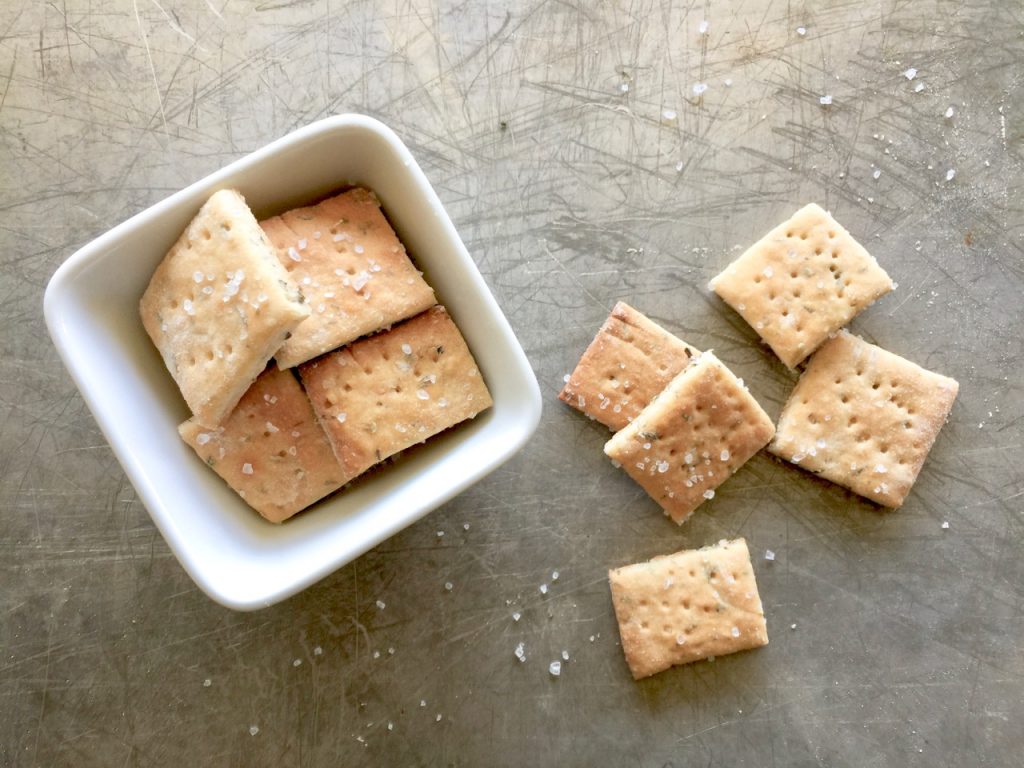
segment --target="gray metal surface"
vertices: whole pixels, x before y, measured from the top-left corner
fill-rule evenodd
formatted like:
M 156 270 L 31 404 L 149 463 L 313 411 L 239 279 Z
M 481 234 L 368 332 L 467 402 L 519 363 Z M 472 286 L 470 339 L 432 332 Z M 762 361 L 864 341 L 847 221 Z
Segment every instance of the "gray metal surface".
M 277 2 L 146 0 L 110 3 L 71 1 L 0 8 L 0 764 L 23 766 L 611 765 L 852 766 L 1020 765 L 1024 748 L 1024 500 L 1022 394 L 1022 6 L 1004 0 L 892 2 L 583 3 Z M 542 424 L 524 452 L 484 482 L 295 599 L 253 614 L 230 613 L 204 597 L 174 560 L 120 470 L 46 337 L 40 305 L 46 281 L 71 251 L 124 218 L 294 127 L 342 110 L 370 113 L 394 127 L 416 154 L 522 341 L 546 395 Z M 774 223 L 811 199 L 828 207 L 879 259 L 900 286 L 853 323 L 869 340 L 961 381 L 961 395 L 905 508 L 891 514 L 761 454 L 680 529 L 666 521 L 651 500 L 601 455 L 607 431 L 558 403 L 554 394 L 614 302 L 625 299 L 702 349 L 711 347 L 744 378 L 774 418 L 794 381 L 741 320 L 706 292 L 706 280 Z M 769 624 L 769 647 L 632 682 L 621 656 L 605 576 L 606 568 L 738 534 L 749 540 Z M 564 648 L 571 656 L 556 680 L 547 669 Z

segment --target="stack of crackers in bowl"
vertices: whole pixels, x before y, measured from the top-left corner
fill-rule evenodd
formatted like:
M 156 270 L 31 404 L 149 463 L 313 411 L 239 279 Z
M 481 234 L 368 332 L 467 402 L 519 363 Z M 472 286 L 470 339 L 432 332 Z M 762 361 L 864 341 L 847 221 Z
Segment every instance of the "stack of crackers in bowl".
M 953 404 L 959 384 L 865 341 L 842 329 L 864 308 L 895 287 L 881 265 L 827 212 L 812 203 L 767 234 L 711 281 L 710 288 L 743 317 L 789 369 L 806 364 L 776 426 L 745 385 L 711 350 L 700 352 L 624 303 L 617 304 L 563 387 L 560 399 L 615 431 L 604 447 L 605 453 L 632 478 L 680 525 L 761 448 L 890 509 L 902 506 Z M 633 675 L 639 679 L 679 664 L 767 644 L 765 621 L 746 542 L 740 539 L 611 570 L 610 582 L 624 653 Z
M 178 430 L 201 459 L 265 519 L 280 523 L 395 455 L 491 407 L 492 397 L 461 334 L 405 251 L 371 190 L 355 187 L 317 203 L 258 222 L 237 190 L 218 190 L 206 202 L 157 268 L 140 302 L 140 317 L 193 415 Z

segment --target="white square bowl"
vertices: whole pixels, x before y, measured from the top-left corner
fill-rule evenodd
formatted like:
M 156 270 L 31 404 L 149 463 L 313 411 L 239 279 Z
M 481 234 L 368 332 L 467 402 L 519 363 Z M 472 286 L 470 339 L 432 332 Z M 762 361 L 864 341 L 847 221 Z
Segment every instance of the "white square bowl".
M 151 516 L 184 568 L 210 597 L 228 607 L 247 611 L 269 605 L 303 589 L 428 513 L 498 467 L 522 447 L 540 422 L 541 403 L 538 383 L 522 349 L 431 186 L 402 141 L 382 123 L 362 115 L 340 115 L 304 127 L 214 173 L 127 220 L 74 253 L 54 274 L 45 293 L 45 316 L 51 336 L 78 388 Z M 190 413 L 140 322 L 137 304 L 158 263 L 206 199 L 219 188 L 239 188 L 258 218 L 307 203 L 350 183 L 373 188 L 395 230 L 466 338 L 493 396 L 494 407 L 473 420 L 430 440 L 389 466 L 278 527 L 263 521 L 181 441 L 175 429 Z

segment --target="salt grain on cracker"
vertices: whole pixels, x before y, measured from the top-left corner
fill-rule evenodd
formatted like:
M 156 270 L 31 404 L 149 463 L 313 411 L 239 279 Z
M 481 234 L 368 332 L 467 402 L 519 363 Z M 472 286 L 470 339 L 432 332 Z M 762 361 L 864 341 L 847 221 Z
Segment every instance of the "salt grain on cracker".
M 664 329 L 621 300 L 616 305 L 572 373 L 567 378 L 558 398 L 615 431 L 622 429 L 698 354 L 697 350 Z
M 261 225 L 276 248 L 280 261 L 296 281 L 301 284 L 310 306 L 318 310 L 298 327 L 276 357 L 281 368 L 291 367 L 423 311 L 435 303 L 433 291 L 413 265 L 384 214 L 375 193 L 362 188 L 354 188 L 313 206 L 295 209 L 263 221 Z M 331 237 L 316 237 L 319 232 L 327 232 Z
M 658 673 L 672 666 L 762 646 L 768 643 L 766 624 L 747 545 L 743 538 L 700 549 L 685 551 L 609 571 L 609 581 L 624 654 L 634 678 L 639 679 Z
M 270 367 L 259 377 L 219 429 L 208 431 L 193 418 L 179 426 L 181 436 L 207 464 L 268 521 L 279 523 L 339 488 L 349 479 L 337 461 L 325 434 L 318 424 L 310 402 L 292 373 Z
M 493 401 L 462 335 L 443 307 L 438 306 L 388 330 L 300 366 L 302 380 L 338 457 L 348 474 L 355 477 L 383 460 L 465 420 L 470 419 L 491 406 Z M 344 413 L 346 418 L 339 420 L 337 415 Z
M 807 357 L 833 333 L 845 325 L 862 310 L 894 287 L 890 278 L 871 255 L 827 212 L 815 204 L 809 204 L 767 234 L 711 281 L 711 288 L 749 323 L 787 366 L 794 367 Z
M 289 335 L 310 314 L 298 290 L 285 271 L 241 195 L 233 190 L 222 190 L 213 194 L 169 251 L 154 274 L 140 302 L 141 319 L 198 423 L 214 428 L 223 421 Z
M 681 523 L 726 480 L 769 441 L 775 432 L 771 420 L 734 374 L 710 352 L 705 352 L 680 374 L 627 426 L 613 436 L 604 447 L 605 453 L 616 462 L 658 502 L 675 522 Z
M 844 331 L 832 338 L 812 357 L 783 410 L 771 452 L 886 507 L 897 508 L 902 505 L 952 407 L 959 385 L 955 380 L 929 371 Z

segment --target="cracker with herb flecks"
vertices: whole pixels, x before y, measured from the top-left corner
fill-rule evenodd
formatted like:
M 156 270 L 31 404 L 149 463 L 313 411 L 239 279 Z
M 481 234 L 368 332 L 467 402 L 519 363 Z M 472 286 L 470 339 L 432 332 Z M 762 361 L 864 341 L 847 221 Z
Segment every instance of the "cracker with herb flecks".
M 141 300 L 140 313 L 144 325 L 197 421 L 210 428 L 221 424 L 287 337 L 309 314 L 298 289 L 289 278 L 241 195 L 235 190 L 221 190 L 210 197 L 158 266 Z
M 627 426 L 613 436 L 604 447 L 605 453 L 619 464 L 665 511 L 676 523 L 683 523 L 704 500 L 714 497 L 714 490 L 768 443 L 774 433 L 773 423 L 740 380 L 710 352 L 704 352 L 682 372 Z
M 697 350 L 622 301 L 616 304 L 559 394 L 561 400 L 615 431 L 622 429 L 698 354 Z
M 299 374 L 345 472 L 353 477 L 395 454 L 484 411 L 494 403 L 477 366 L 459 330 L 443 307 L 437 306 L 394 327 L 302 365 Z
M 413 265 L 404 248 L 382 211 L 377 196 L 367 189 L 354 188 L 309 207 L 298 208 L 264 221 L 261 225 L 276 248 L 279 259 L 306 297 L 311 313 L 309 318 L 302 322 L 275 357 L 281 368 L 291 367 L 426 310 L 436 302 L 433 291 Z
M 192 419 L 178 426 L 180 435 L 213 470 L 252 507 L 270 522 L 280 523 L 339 488 L 350 479 L 339 464 L 309 401 L 292 372 L 270 367 L 253 384 L 220 428 L 210 430 Z
M 711 281 L 710 287 L 748 322 L 788 367 L 793 368 L 808 356 L 832 334 L 852 320 L 858 313 L 894 287 L 888 275 L 868 252 L 827 212 L 815 204 L 809 204 L 767 234 Z
M 769 451 L 877 503 L 890 508 L 900 508 L 913 485 L 932 446 L 953 405 L 959 386 L 955 380 L 932 372 L 850 334 L 843 330 L 819 349 L 809 361 L 780 416 L 777 433 Z
M 767 628 L 747 545 L 743 538 L 695 550 L 689 550 L 609 571 L 609 581 L 624 654 L 634 679 L 641 679 L 677 665 L 763 646 L 768 643 Z

